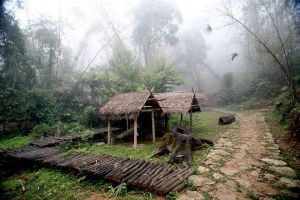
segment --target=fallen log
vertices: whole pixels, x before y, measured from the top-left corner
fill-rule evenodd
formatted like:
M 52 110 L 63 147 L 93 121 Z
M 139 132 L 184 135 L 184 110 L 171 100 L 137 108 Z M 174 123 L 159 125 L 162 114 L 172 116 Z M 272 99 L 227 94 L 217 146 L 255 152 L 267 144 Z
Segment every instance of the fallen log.
M 235 121 L 236 121 L 236 119 L 234 115 L 229 115 L 225 116 L 220 116 L 218 122 L 219 125 L 224 125 L 229 124 Z

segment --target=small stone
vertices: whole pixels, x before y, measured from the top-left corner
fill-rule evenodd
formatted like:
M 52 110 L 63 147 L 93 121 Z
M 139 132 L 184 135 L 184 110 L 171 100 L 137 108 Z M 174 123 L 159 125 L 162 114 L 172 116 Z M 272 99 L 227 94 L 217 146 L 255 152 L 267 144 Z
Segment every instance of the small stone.
M 272 174 L 266 174 L 265 173 L 264 178 L 269 181 L 273 181 L 275 178 L 276 177 Z
M 213 175 L 211 175 L 215 178 L 213 179 L 219 180 L 224 177 L 220 174 L 218 173 L 213 173 Z
M 231 154 L 230 153 L 224 150 L 218 149 L 216 150 L 212 150 L 211 153 L 224 156 Z
M 198 169 L 199 173 L 202 174 L 207 172 L 210 170 L 208 168 L 200 166 Z
M 279 150 L 279 148 L 277 147 L 271 146 L 266 148 L 269 150 Z
M 101 146 L 105 145 L 105 142 L 100 142 L 96 143 L 97 146 Z
M 259 159 L 262 161 L 269 164 L 279 166 L 283 166 L 287 165 L 287 163 L 283 161 L 274 159 L 266 158 L 261 158 L 263 159 Z
M 197 175 L 193 175 L 189 177 L 188 180 L 192 181 L 195 186 L 198 187 L 203 187 L 205 185 L 211 185 L 215 183 L 209 179 L 205 177 L 201 177 Z
M 273 167 L 268 168 L 272 171 L 284 176 L 295 177 L 296 175 L 295 171 L 292 168 L 288 167 L 279 167 L 271 166 Z
M 204 196 L 200 193 L 197 191 L 193 191 L 187 190 L 186 193 L 179 196 L 179 200 L 205 200 Z
M 299 180 L 294 180 L 283 177 L 281 179 L 280 177 L 279 184 L 280 184 L 288 188 L 300 188 L 299 182 L 300 182 Z

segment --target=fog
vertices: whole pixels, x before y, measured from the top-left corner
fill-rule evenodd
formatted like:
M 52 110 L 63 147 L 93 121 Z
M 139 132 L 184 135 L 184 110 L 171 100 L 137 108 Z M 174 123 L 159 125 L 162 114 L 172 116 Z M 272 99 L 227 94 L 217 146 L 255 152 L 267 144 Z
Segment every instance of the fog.
M 132 48 L 132 38 L 131 40 L 132 29 L 134 25 L 132 13 L 139 1 L 133 0 L 126 0 L 122 1 L 114 0 L 89 0 L 85 1 L 75 0 L 48 0 L 42 1 L 36 0 L 24 1 L 23 9 L 18 9 L 15 14 L 22 28 L 28 29 L 28 23 L 33 23 L 41 18 L 47 18 L 61 24 L 63 28 L 62 43 L 63 45 L 71 48 L 74 56 L 78 54 L 80 62 L 78 68 L 83 70 L 102 47 L 109 39 L 115 36 L 114 27 L 122 41 Z M 245 64 L 242 53 L 233 61 L 231 61 L 231 54 L 235 52 L 241 52 L 241 46 L 237 41 L 242 41 L 241 34 L 236 26 L 230 25 L 230 21 L 220 12 L 223 8 L 226 2 L 217 0 L 211 1 L 202 0 L 196 1 L 177 0 L 171 2 L 177 6 L 182 16 L 183 21 L 180 25 L 177 35 L 179 39 L 186 30 L 193 32 L 194 29 L 203 39 L 202 53 L 206 56 L 201 56 L 202 62 L 214 71 L 219 77 L 228 72 L 239 72 Z M 207 92 L 215 92 L 219 90 L 219 81 L 214 79 L 216 78 L 205 68 L 199 72 L 204 79 L 202 89 Z M 96 58 L 91 67 L 98 66 L 107 62 L 111 53 L 111 41 Z M 186 81 L 186 86 L 179 87 L 188 89 L 195 86 L 193 82 Z M 207 31 L 208 24 L 213 30 Z

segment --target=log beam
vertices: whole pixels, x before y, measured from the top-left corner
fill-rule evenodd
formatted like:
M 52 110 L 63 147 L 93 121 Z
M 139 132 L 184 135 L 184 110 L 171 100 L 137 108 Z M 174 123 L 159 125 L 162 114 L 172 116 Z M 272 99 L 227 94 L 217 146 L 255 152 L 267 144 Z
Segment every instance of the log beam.
M 134 119 L 134 142 L 133 147 L 136 148 L 137 148 L 137 134 L 138 136 L 137 127 L 137 115 Z
M 152 138 L 154 144 L 155 142 L 155 127 L 154 114 L 154 110 L 151 114 L 152 128 Z
M 111 144 L 111 123 L 109 119 L 108 122 L 108 127 L 107 128 L 108 134 L 107 141 L 108 139 L 107 143 L 110 144 Z

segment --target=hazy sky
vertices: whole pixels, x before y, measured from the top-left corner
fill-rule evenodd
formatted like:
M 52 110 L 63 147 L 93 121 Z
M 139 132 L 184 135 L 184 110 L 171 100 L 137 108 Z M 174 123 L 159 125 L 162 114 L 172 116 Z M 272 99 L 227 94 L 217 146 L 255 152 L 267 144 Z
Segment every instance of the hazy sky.
M 41 16 L 45 16 L 51 19 L 59 21 L 60 15 L 61 8 L 61 19 L 64 29 L 63 44 L 72 48 L 74 55 L 80 49 L 80 45 L 84 40 L 87 43 L 85 64 L 89 62 L 92 58 L 112 34 L 112 29 L 102 21 L 112 20 L 119 33 L 123 41 L 130 41 L 132 24 L 132 11 L 137 4 L 139 0 L 24 0 L 25 5 L 23 9 L 17 11 L 16 16 L 22 27 L 28 26 L 28 18 L 32 23 Z M 221 75 L 225 72 L 233 71 L 239 68 L 238 66 L 243 64 L 241 54 L 232 63 L 229 58 L 233 52 L 240 51 L 236 41 L 239 35 L 234 26 L 226 26 L 229 20 L 225 18 L 220 11 L 225 1 L 217 0 L 174 0 L 180 11 L 183 17 L 183 23 L 180 28 L 183 29 L 191 24 L 196 28 L 202 30 L 206 45 L 208 46 L 208 52 L 207 63 Z M 98 64 L 106 60 L 108 55 L 104 50 L 95 60 L 94 64 Z M 213 27 L 213 32 L 206 32 L 207 23 Z M 93 26 L 94 28 L 91 34 L 86 34 Z M 28 12 L 27 17 L 26 7 Z

